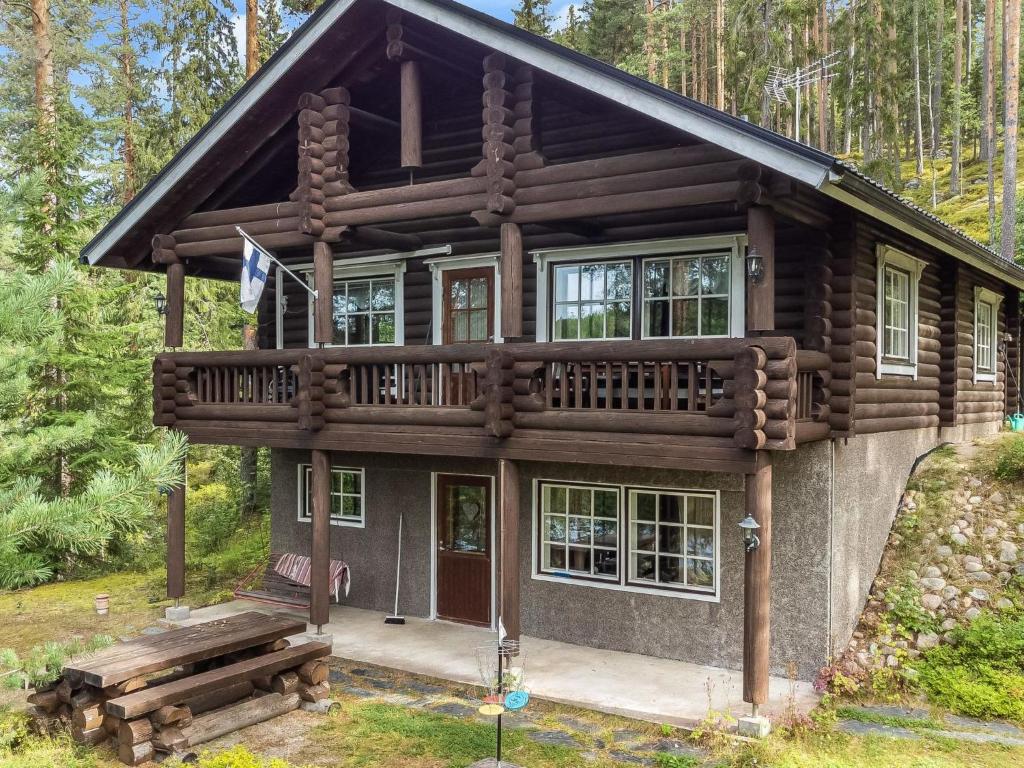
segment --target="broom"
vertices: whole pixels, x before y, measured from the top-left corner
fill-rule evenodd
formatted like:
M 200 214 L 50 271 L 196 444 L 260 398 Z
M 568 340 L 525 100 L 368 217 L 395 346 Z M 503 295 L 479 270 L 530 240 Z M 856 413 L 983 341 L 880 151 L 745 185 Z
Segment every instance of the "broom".
M 398 551 L 396 571 L 396 583 L 394 611 L 385 617 L 384 623 L 387 624 L 405 625 L 405 617 L 398 614 L 399 589 L 400 585 L 402 528 L 404 515 L 404 511 L 400 513 L 398 533 Z

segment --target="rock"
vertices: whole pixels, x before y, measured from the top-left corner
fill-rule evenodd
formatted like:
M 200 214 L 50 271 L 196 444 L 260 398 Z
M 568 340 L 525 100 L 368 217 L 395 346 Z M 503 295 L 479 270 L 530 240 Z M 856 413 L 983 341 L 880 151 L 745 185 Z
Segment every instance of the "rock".
M 1003 597 L 998 599 L 995 603 L 995 607 L 1000 610 L 1007 610 L 1015 608 L 1013 601 L 1007 598 Z
M 955 619 L 949 618 L 942 622 L 941 629 L 945 632 L 949 631 L 956 628 L 958 626 L 958 622 Z
M 968 544 L 968 538 L 963 534 L 959 532 L 950 534 L 950 539 L 956 544 L 960 546 L 964 546 Z
M 1018 558 L 1018 548 L 1015 543 L 1007 540 L 1002 540 L 999 545 L 999 560 L 1004 563 L 1014 563 Z
M 969 497 L 968 502 L 970 505 L 975 506 L 979 505 L 984 501 L 981 497 L 977 495 L 973 495 Z
M 955 535 L 959 533 L 961 529 L 958 524 L 953 524 L 946 529 L 946 533 L 950 535 Z
M 886 666 L 891 668 L 895 668 L 899 666 L 899 661 L 897 657 L 893 654 L 888 654 L 885 659 Z
M 960 590 L 958 587 L 951 585 L 947 585 L 942 591 L 942 596 L 945 600 L 949 600 L 954 599 L 960 595 Z
M 986 583 L 992 580 L 993 576 L 989 573 L 985 571 L 979 571 L 968 575 L 968 578 L 975 582 Z
M 975 559 L 969 561 L 965 558 L 964 566 L 964 570 L 968 573 L 973 573 L 978 572 L 983 570 L 984 568 L 983 564 Z
M 921 596 L 920 602 L 923 607 L 933 611 L 938 609 L 942 605 L 943 599 L 940 595 L 929 593 Z
M 987 602 L 990 598 L 989 592 L 979 587 L 972 589 L 969 594 L 972 599 L 981 602 Z
M 943 578 L 930 577 L 928 578 L 924 578 L 919 581 L 922 588 L 931 591 L 937 591 L 942 589 L 947 585 Z
M 1019 523 L 1017 526 L 1017 534 L 1021 536 L 1024 536 L 1024 523 Z
M 993 504 L 1001 504 L 1005 503 L 1005 497 L 1003 493 L 998 490 L 989 497 L 988 501 Z
M 939 644 L 941 639 L 938 634 L 923 632 L 918 634 L 916 641 L 916 646 L 919 651 L 925 651 L 937 647 Z
M 986 526 L 982 532 L 982 537 L 985 539 L 991 539 L 999 536 L 1000 532 L 998 527 L 994 526 Z
M 969 621 L 972 621 L 979 616 L 981 612 L 979 608 L 975 607 L 971 607 L 966 610 L 964 614 L 964 618 Z
M 905 183 L 904 188 L 909 189 L 915 190 L 921 188 L 921 183 L 920 179 L 916 178 L 912 178 Z
M 983 484 L 981 480 L 973 477 L 968 480 L 968 485 L 973 488 L 981 487 Z
M 962 532 L 966 528 L 970 526 L 970 523 L 965 519 L 961 518 L 956 521 L 956 525 Z
M 937 557 L 943 558 L 947 558 L 951 557 L 953 553 L 952 548 L 947 545 L 940 545 L 935 548 L 935 553 Z
M 997 577 L 999 582 L 1004 585 L 1008 583 L 1013 576 L 1013 574 L 1008 570 L 999 573 Z
M 941 578 L 943 574 L 939 568 L 935 566 L 928 566 L 924 568 L 922 576 L 928 578 Z

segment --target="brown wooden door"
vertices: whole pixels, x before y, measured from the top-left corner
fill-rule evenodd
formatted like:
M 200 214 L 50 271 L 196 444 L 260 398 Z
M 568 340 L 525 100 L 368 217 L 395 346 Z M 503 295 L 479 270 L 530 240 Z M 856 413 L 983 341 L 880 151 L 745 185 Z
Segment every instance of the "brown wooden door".
M 444 297 L 442 332 L 444 344 L 493 341 L 494 331 L 494 269 L 489 267 L 445 270 L 443 283 Z
M 437 617 L 445 619 L 479 625 L 490 626 L 491 620 L 491 477 L 439 475 L 437 479 L 437 528 L 438 534 L 436 567 Z

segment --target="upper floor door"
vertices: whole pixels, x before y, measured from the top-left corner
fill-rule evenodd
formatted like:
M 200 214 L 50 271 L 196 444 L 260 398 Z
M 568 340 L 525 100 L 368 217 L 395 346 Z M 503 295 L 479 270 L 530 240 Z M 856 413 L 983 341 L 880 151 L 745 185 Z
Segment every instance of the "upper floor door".
M 478 342 L 489 342 L 494 340 L 494 269 L 490 267 L 444 270 L 442 296 L 442 336 L 444 344 Z

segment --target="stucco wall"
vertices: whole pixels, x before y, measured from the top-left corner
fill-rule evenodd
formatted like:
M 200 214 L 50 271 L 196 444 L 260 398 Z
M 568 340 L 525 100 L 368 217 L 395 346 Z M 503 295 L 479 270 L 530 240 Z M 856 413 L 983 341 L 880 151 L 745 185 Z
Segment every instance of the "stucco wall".
M 521 592 L 523 633 L 531 636 L 734 668 L 740 667 L 742 656 L 743 585 L 742 535 L 736 524 L 744 515 L 743 477 L 735 475 L 523 462 L 521 466 Z M 533 491 L 536 478 L 689 489 L 721 490 L 720 601 L 714 602 L 585 586 L 562 580 L 556 583 L 533 579 Z M 496 474 L 494 462 L 420 457 L 335 453 L 334 464 L 366 468 L 366 529 L 332 526 L 332 553 L 352 566 L 352 591 L 342 603 L 377 610 L 391 610 L 393 596 L 398 510 L 405 510 L 400 612 L 426 617 L 430 610 L 430 472 Z M 801 679 L 811 679 L 826 659 L 828 648 L 828 541 L 827 444 L 821 442 L 786 455 L 776 454 L 773 565 L 772 672 L 785 675 L 792 663 Z M 273 550 L 309 552 L 309 524 L 297 521 L 297 463 L 309 461 L 307 452 L 274 450 L 272 458 Z

